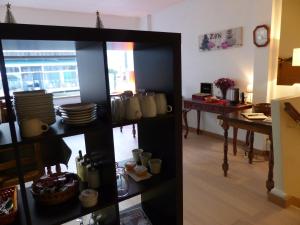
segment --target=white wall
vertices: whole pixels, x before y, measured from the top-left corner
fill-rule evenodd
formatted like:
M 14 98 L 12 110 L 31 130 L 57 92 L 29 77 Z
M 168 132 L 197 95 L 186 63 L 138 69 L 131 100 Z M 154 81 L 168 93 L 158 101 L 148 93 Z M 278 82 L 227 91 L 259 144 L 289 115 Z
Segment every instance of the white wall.
M 199 91 L 200 82 L 212 82 L 217 79 L 225 76 L 230 77 L 235 80 L 241 91 L 245 91 L 247 84 L 253 83 L 253 75 L 257 76 L 254 85 L 254 98 L 259 100 L 266 101 L 268 78 L 268 48 L 257 49 L 253 44 L 252 35 L 253 30 L 257 25 L 264 24 L 270 25 L 271 21 L 272 5 L 272 0 L 228 0 L 224 1 L 218 0 L 187 0 L 170 7 L 162 11 L 152 14 L 152 30 L 157 31 L 163 31 L 178 32 L 182 33 L 182 78 L 183 96 L 188 98 L 194 93 Z M 208 52 L 199 52 L 198 47 L 198 39 L 199 35 L 204 33 L 217 31 L 242 26 L 244 30 L 244 43 L 242 47 L 238 48 Z M 224 132 L 219 125 L 215 114 L 205 113 L 201 119 L 201 128 L 214 133 L 222 134 Z M 190 126 L 196 127 L 196 116 L 193 111 L 188 118 Z M 147 29 L 147 18 L 141 19 L 141 29 Z M 262 139 L 255 147 L 261 148 L 266 145 Z M 245 138 L 241 134 L 239 138 Z
M 16 7 L 12 7 L 12 11 L 17 23 L 29 24 L 50 25 L 68 26 L 87 27 L 95 27 L 96 21 L 96 13 L 81 13 L 61 11 L 49 10 L 36 9 L 30 8 Z M 109 15 L 100 15 L 105 28 L 124 29 L 128 29 L 135 30 L 139 29 L 139 17 L 128 17 Z M 0 9 L 0 21 L 4 21 L 6 9 L 3 5 Z

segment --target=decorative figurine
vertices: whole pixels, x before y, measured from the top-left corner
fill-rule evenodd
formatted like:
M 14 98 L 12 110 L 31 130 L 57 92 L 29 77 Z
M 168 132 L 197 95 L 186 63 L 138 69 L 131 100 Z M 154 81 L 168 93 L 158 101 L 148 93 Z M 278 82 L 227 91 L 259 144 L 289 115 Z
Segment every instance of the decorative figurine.
M 97 11 L 96 14 L 97 18 L 96 19 L 96 28 L 101 28 L 99 29 L 104 28 L 102 21 L 100 17 L 99 11 Z
M 6 4 L 7 9 L 5 17 L 5 23 L 16 23 L 16 21 L 11 11 L 11 4 L 9 3 Z

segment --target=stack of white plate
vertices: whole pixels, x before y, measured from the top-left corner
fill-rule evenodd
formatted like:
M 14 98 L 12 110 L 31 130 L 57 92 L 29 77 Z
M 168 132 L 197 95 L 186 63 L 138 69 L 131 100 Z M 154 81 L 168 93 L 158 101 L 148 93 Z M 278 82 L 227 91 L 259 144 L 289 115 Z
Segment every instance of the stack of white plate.
M 54 123 L 56 121 L 55 116 L 55 112 L 53 102 L 53 94 L 46 94 L 45 90 L 41 90 L 37 91 L 31 91 L 15 92 L 13 93 L 14 97 L 14 105 L 18 121 L 22 121 L 23 120 L 36 118 L 39 119 L 45 123 L 49 124 L 49 125 Z
M 61 105 L 59 108 L 61 115 L 61 116 L 66 124 L 75 125 L 82 125 L 90 123 L 97 119 L 97 105 L 93 103 L 77 103 L 75 104 L 69 104 Z

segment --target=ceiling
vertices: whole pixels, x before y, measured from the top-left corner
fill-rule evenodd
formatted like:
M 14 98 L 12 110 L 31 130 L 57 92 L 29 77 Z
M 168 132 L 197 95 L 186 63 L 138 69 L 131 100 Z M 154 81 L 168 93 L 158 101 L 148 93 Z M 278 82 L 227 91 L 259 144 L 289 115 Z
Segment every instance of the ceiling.
M 10 0 L 9 2 L 14 6 L 36 8 L 54 10 L 68 11 L 79 12 L 92 13 L 98 10 L 102 14 L 108 14 L 124 16 L 144 16 L 160 10 L 169 6 L 176 3 L 183 1 L 184 0 Z M 2 6 L 7 3 L 7 0 L 0 0 Z

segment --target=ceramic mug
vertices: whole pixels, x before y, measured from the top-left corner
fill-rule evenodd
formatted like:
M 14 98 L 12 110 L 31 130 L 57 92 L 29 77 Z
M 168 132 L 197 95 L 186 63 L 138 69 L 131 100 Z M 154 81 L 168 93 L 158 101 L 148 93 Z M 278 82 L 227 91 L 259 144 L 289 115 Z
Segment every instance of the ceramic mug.
M 129 120 L 137 120 L 141 118 L 142 116 L 142 114 L 138 97 L 136 95 L 125 100 L 125 111 L 126 119 Z
M 49 125 L 36 118 L 33 119 L 23 120 L 20 122 L 21 133 L 23 137 L 32 137 L 40 135 L 43 133 L 48 131 L 49 129 Z
M 156 104 L 154 96 L 150 95 L 146 95 L 148 96 L 141 96 L 139 97 L 140 101 L 141 110 L 142 112 L 142 116 L 146 118 L 149 118 L 157 116 L 157 111 Z
M 160 159 L 150 159 L 148 162 L 150 168 L 150 172 L 153 174 L 159 174 L 161 170 L 161 168 L 162 160 Z
M 155 95 L 155 99 L 157 111 L 157 114 L 167 114 L 165 113 L 170 112 L 172 111 L 172 107 L 169 105 L 167 105 L 167 101 L 166 96 L 164 93 L 158 93 L 156 94 Z

